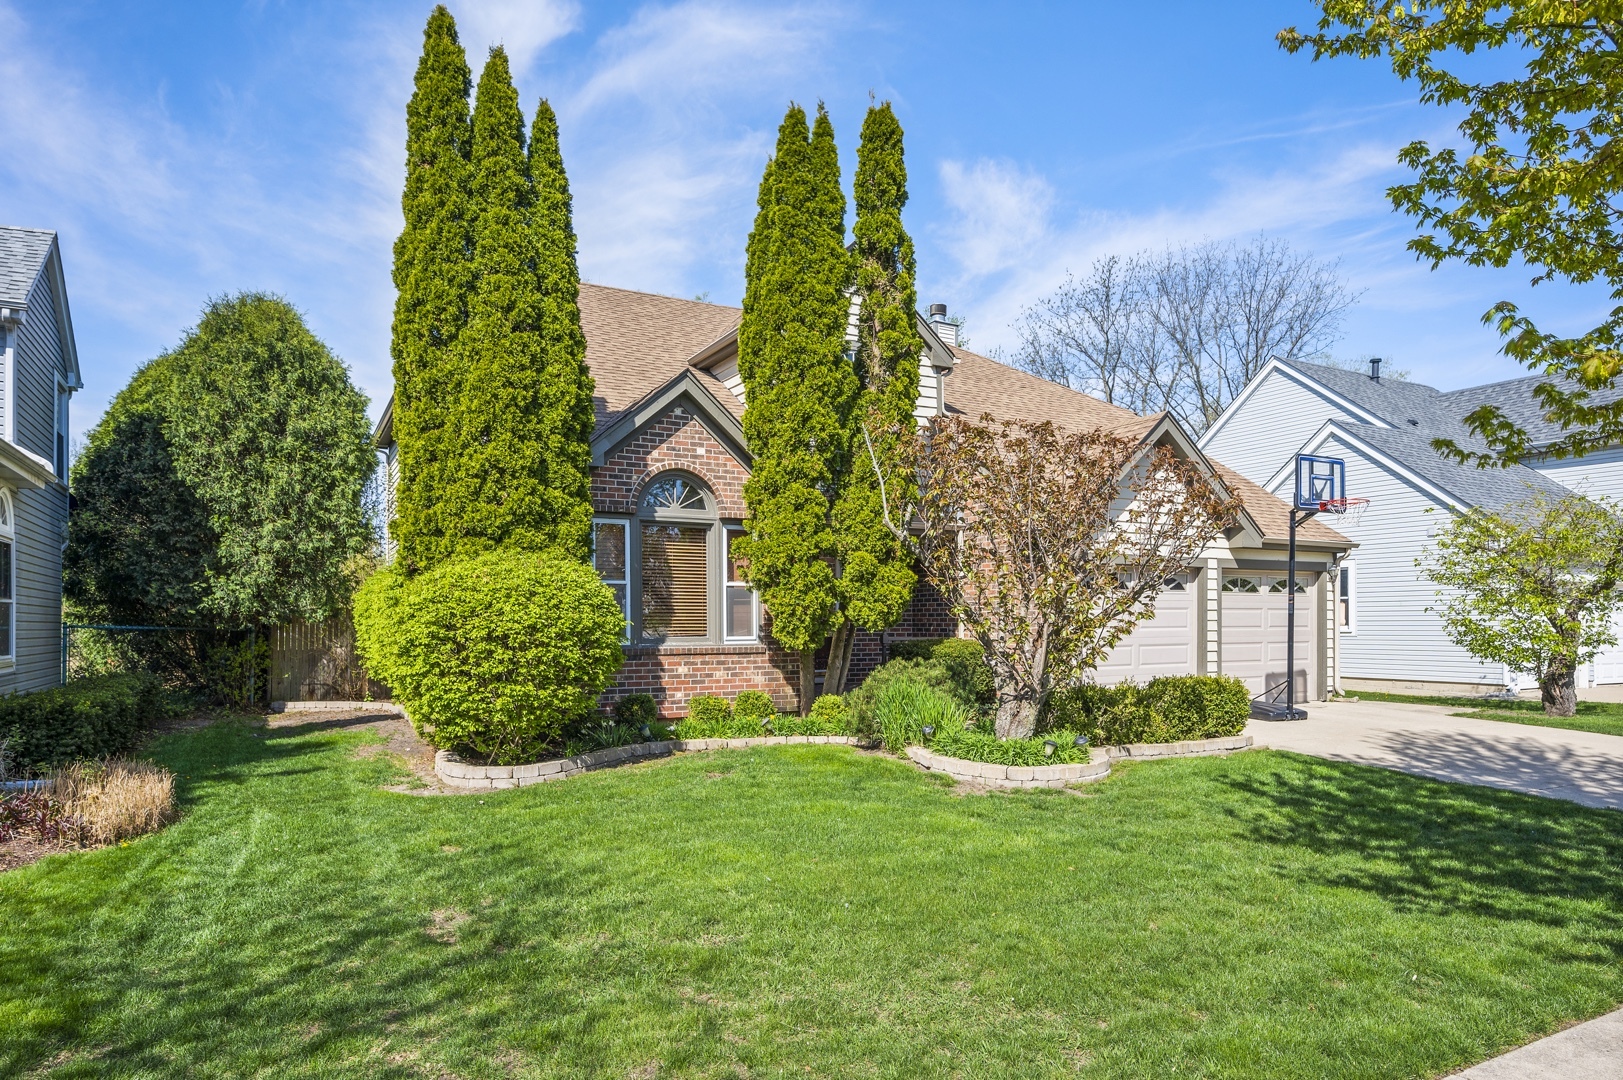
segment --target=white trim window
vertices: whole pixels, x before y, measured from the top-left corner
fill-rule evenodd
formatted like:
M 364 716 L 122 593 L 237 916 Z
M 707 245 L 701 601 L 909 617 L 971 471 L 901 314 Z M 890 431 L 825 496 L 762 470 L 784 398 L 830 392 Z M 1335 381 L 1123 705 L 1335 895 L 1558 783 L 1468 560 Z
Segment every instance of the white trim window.
M 13 500 L 10 491 L 0 491 L 0 660 L 10 661 L 14 656 L 16 617 L 15 588 L 16 569 L 15 550 L 15 524 Z
M 1356 560 L 1346 560 L 1340 566 L 1337 574 L 1336 603 L 1336 616 L 1338 632 L 1345 634 L 1357 635 L 1357 603 Z
M 724 531 L 726 550 L 725 564 L 726 568 L 725 593 L 725 641 L 730 642 L 753 642 L 759 639 L 759 607 L 757 595 L 745 580 L 746 561 L 733 554 L 734 543 L 746 535 L 746 531 L 740 526 L 727 526 Z
M 593 522 L 593 565 L 602 580 L 614 593 L 625 620 L 625 640 L 630 640 L 629 586 L 629 556 L 630 522 L 624 519 L 595 518 Z

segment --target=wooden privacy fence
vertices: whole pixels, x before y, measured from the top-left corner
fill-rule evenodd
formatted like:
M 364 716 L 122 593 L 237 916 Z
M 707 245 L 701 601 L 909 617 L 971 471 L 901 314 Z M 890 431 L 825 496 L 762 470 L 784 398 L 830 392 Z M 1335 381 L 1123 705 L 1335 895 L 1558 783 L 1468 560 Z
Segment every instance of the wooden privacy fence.
M 270 698 L 276 701 L 328 701 L 388 700 L 390 696 L 389 688 L 369 677 L 355 650 L 353 625 L 347 615 L 316 623 L 299 621 L 274 628 L 271 635 Z

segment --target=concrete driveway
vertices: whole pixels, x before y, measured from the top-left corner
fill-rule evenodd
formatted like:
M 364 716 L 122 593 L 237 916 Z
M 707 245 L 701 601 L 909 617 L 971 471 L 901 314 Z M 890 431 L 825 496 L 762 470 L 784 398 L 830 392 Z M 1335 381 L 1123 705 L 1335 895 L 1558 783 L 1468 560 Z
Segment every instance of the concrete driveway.
M 1245 730 L 1256 744 L 1330 759 L 1387 768 L 1444 780 L 1483 785 L 1572 801 L 1583 805 L 1623 810 L 1623 737 L 1451 716 L 1455 708 L 1380 702 L 1336 702 L 1309 707 L 1307 720 L 1292 722 L 1250 721 Z

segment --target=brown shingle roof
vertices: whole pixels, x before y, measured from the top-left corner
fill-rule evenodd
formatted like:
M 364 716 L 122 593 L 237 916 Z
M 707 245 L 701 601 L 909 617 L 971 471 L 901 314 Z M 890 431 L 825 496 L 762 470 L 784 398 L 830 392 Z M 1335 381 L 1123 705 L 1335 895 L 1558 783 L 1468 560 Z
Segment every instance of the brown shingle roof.
M 687 359 L 736 327 L 741 313 L 737 308 L 583 283 L 579 295 L 582 326 L 587 342 L 587 363 L 595 382 L 594 405 L 598 426 L 688 369 Z M 737 401 L 713 376 L 701 375 L 713 381 L 717 400 L 732 411 Z
M 1213 461 L 1214 469 L 1233 495 L 1240 499 L 1246 511 L 1256 523 L 1268 540 L 1288 540 L 1290 507 L 1288 503 L 1220 463 Z M 1322 543 L 1350 546 L 1351 541 L 1313 517 L 1298 525 L 1297 533 L 1299 542 Z
M 1000 420 L 1047 422 L 1073 430 L 1105 430 L 1134 439 L 1147 433 L 1160 417 L 1144 417 L 1094 397 L 1026 373 L 995 360 L 954 347 L 958 363 L 944 383 L 948 411 L 976 419 L 987 413 Z

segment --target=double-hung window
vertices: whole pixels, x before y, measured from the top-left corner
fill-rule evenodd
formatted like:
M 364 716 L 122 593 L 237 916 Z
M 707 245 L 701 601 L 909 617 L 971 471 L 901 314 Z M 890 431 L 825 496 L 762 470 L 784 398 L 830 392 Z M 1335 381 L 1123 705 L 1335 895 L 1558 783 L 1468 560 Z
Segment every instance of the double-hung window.
M 69 405 L 71 392 L 64 382 L 58 378 L 56 389 L 55 417 L 54 462 L 56 476 L 65 483 L 68 479 L 69 465 Z
M 756 593 L 744 579 L 746 563 L 735 552 L 735 542 L 745 536 L 745 529 L 729 526 L 725 531 L 726 551 L 725 635 L 728 642 L 754 641 L 758 639 L 759 615 Z
M 1356 634 L 1356 563 L 1352 561 L 1342 562 L 1337 574 L 1336 604 L 1338 631 L 1348 634 Z
M 623 520 L 597 519 L 593 523 L 593 564 L 600 577 L 613 591 L 626 623 L 626 635 L 629 639 L 630 626 L 629 595 L 629 523 Z

